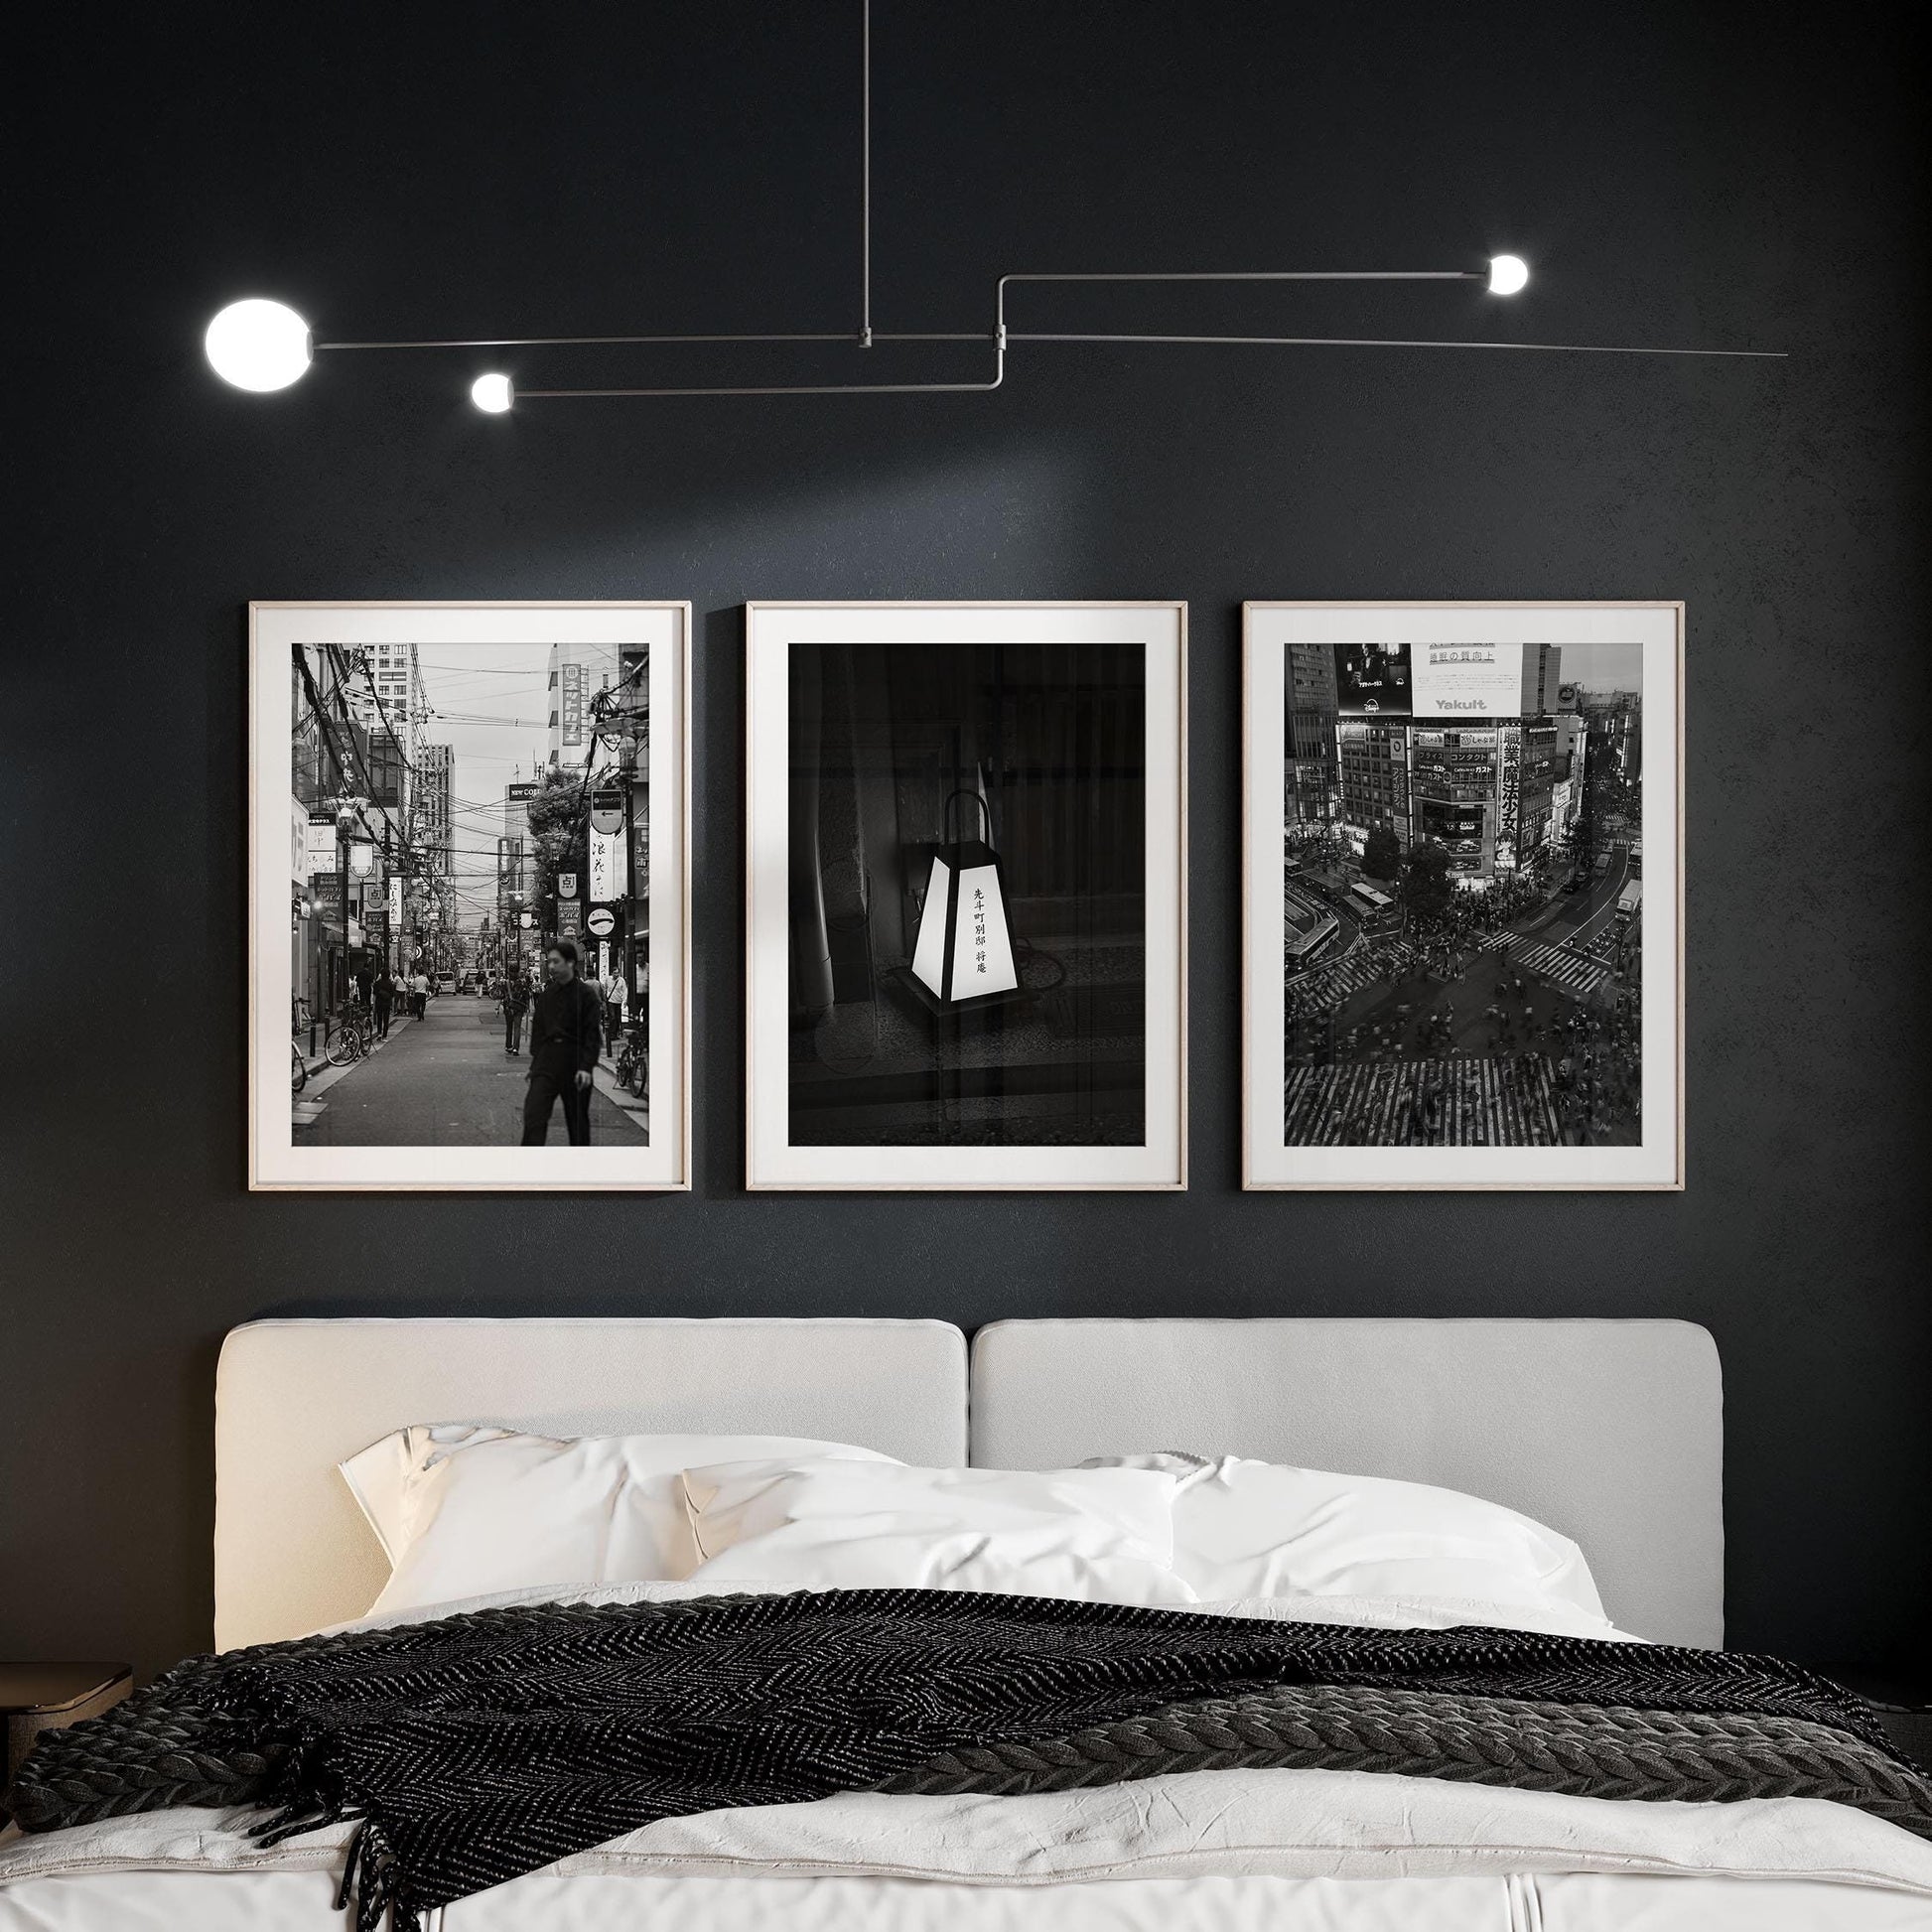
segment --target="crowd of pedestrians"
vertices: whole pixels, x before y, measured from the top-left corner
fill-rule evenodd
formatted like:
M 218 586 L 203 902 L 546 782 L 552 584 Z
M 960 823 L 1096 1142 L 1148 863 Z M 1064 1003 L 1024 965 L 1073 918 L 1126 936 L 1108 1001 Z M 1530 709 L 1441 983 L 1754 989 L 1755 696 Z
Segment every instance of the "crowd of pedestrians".
M 1510 956 L 1509 921 L 1544 902 L 1545 891 L 1525 878 L 1499 880 L 1480 894 L 1458 895 L 1439 918 L 1421 922 L 1411 913 L 1404 936 L 1370 936 L 1335 962 L 1295 979 L 1288 988 L 1290 1110 L 1307 1142 L 1333 1145 L 1623 1145 L 1641 1139 L 1642 1078 L 1637 946 L 1618 933 L 1601 933 L 1588 951 L 1607 971 L 1587 999 Z M 1334 1024 L 1349 1005 L 1368 1008 L 1352 1027 Z

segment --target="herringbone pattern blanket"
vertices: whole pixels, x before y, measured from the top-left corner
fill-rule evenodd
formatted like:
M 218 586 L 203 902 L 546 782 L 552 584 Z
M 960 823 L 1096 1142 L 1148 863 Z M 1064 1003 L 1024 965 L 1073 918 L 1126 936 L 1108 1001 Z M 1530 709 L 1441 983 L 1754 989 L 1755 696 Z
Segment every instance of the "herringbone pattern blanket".
M 1610 1798 L 1726 1801 L 1801 1794 L 1859 1807 L 1932 1839 L 1932 1782 L 1888 1749 L 1870 1715 L 1825 1680 L 1772 1659 L 1474 1628 L 1434 1631 L 1359 1629 L 960 1592 L 854 1590 L 599 1606 L 538 1605 L 242 1651 L 187 1663 L 103 1718 L 44 1737 L 24 1766 L 13 1797 L 22 1824 L 36 1831 L 165 1805 L 257 1803 L 274 1809 L 256 1835 L 268 1844 L 346 1816 L 361 1820 L 342 1888 L 359 1931 L 415 1932 L 423 1912 L 665 1817 L 728 1807 L 803 1801 L 846 1790 L 1025 1792 L 1234 1764 L 1346 1769 L 1477 1781 Z

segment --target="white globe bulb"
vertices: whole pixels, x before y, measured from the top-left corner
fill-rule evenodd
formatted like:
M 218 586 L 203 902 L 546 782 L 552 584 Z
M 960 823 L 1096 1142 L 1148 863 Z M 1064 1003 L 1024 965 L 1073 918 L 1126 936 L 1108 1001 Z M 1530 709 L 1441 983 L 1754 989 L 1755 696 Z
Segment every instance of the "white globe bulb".
M 210 364 L 221 377 L 237 387 L 259 392 L 283 389 L 298 380 L 310 366 L 314 346 L 308 324 L 290 308 L 270 300 L 250 299 L 228 305 L 213 318 L 206 334 L 205 346 Z
M 1527 285 L 1529 274 L 1528 266 L 1521 258 L 1511 255 L 1500 255 L 1490 259 L 1488 287 L 1490 293 L 1498 295 L 1512 295 L 1519 292 Z
M 511 408 L 514 395 L 513 386 L 509 377 L 500 373 L 486 373 L 477 378 L 471 389 L 472 400 L 478 408 L 487 413 L 504 413 Z

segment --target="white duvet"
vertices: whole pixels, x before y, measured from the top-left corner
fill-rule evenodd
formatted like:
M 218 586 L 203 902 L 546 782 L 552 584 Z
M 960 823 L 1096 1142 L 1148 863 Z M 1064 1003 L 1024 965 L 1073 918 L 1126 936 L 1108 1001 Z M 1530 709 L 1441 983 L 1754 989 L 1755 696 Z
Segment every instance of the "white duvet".
M 842 1795 L 807 1804 L 742 1809 L 664 1821 L 444 1909 L 432 1932 L 1896 1932 L 1932 1929 L 1932 1846 L 1883 1821 L 1822 1801 L 1786 1799 L 1720 1805 L 1614 1802 L 1379 1775 L 1262 1770 L 1178 1774 L 1087 1791 L 1009 1798 Z M 0 1932 L 335 1932 L 345 1921 L 331 1906 L 346 1826 L 262 1851 L 245 1837 L 257 1813 L 175 1810 L 0 1843 Z M 1443 1601 L 1292 1597 L 1200 1606 L 1223 1613 L 1393 1626 L 1490 1621 L 1580 1635 L 1621 1635 L 1582 1612 L 1529 1612 Z M 688 1586 L 626 1586 L 571 1594 L 586 1601 L 657 1599 L 693 1593 Z

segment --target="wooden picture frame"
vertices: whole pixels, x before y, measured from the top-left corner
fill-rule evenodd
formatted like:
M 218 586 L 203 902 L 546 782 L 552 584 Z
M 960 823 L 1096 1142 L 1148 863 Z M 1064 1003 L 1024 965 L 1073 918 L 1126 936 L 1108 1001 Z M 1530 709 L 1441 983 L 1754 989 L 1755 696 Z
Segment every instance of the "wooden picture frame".
M 1243 1188 L 1682 1189 L 1684 1173 L 1684 605 L 1665 601 L 1255 602 L 1243 606 Z
M 933 1190 L 1178 1189 L 1186 1185 L 1186 606 L 1179 602 L 755 603 L 747 606 L 747 1185 L 753 1189 L 929 1189 Z M 958 980 L 921 972 L 917 935 L 940 878 L 986 893 Z M 1011 931 L 1013 985 L 999 971 L 1002 932 Z
M 251 1190 L 501 1191 L 681 1190 L 691 1187 L 691 605 L 680 601 L 341 601 L 249 604 L 248 986 L 248 1183 Z M 562 1049 L 526 1052 L 517 999 L 494 1005 L 495 988 L 543 966 L 543 940 L 573 938 L 585 973 L 603 971 L 595 1012 L 606 1019 L 589 1091 L 542 1066 Z M 419 1021 L 380 989 L 420 970 L 439 976 Z M 540 1099 L 548 1105 L 543 1144 L 526 1144 Z M 362 1020 L 364 970 L 376 994 L 374 1027 Z M 589 1141 L 568 1140 L 573 1120 L 585 1123 Z M 285 1051 L 293 1092 L 280 1089 Z

